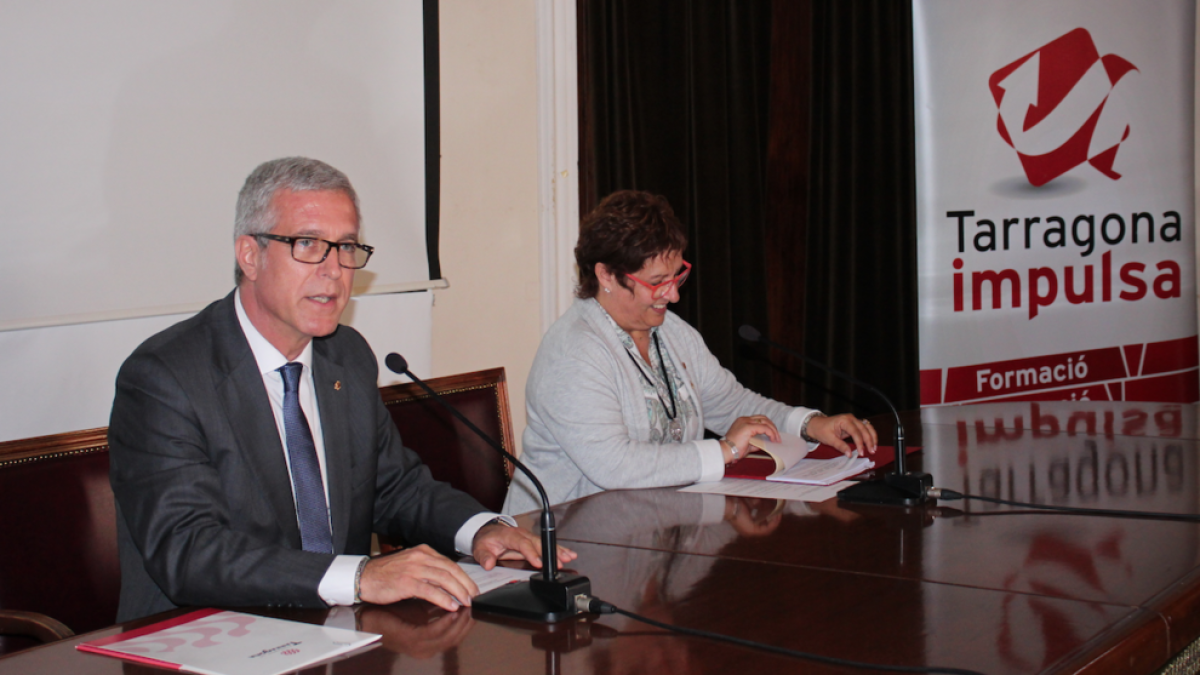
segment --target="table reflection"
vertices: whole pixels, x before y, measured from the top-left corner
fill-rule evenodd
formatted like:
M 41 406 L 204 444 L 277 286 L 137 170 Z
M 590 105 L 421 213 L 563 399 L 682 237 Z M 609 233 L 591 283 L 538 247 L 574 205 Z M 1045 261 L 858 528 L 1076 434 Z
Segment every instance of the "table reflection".
M 984 431 L 999 429 L 1029 433 L 1038 438 L 1064 433 L 1070 435 L 1135 436 L 1200 440 L 1200 417 L 1197 404 L 1114 401 L 1095 402 L 1045 401 L 995 403 L 975 406 L 949 406 L 925 408 L 916 413 L 906 413 L 906 425 L 953 425 L 962 432 L 968 428 L 974 429 L 978 436 L 1002 442 L 1011 437 L 1004 434 L 989 434 Z
M 386 606 L 363 605 L 358 614 L 358 629 L 367 632 L 383 634 L 382 646 L 392 652 L 419 659 L 428 659 L 459 646 L 476 623 L 469 611 L 447 612 L 431 605 L 421 608 L 422 612 L 414 612 L 398 605 Z

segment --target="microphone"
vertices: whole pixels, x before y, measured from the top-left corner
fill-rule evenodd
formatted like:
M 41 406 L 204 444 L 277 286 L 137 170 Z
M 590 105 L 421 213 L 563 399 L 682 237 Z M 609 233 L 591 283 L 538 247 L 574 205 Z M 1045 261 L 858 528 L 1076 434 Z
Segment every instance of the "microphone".
M 472 601 L 472 608 L 502 615 L 551 623 L 579 613 L 576 597 L 590 595 L 590 581 L 587 577 L 558 570 L 555 520 L 544 487 L 532 472 L 514 456 L 502 448 L 500 444 L 485 433 L 429 386 L 409 370 L 406 359 L 397 353 L 389 353 L 385 359 L 385 365 L 394 373 L 407 376 L 473 432 L 525 474 L 536 488 L 542 501 L 541 534 L 543 570 L 525 582 L 509 584 L 480 595 Z
M 838 492 L 839 499 L 855 502 L 912 506 L 934 501 L 928 492 L 932 486 L 932 476 L 928 473 L 906 471 L 906 444 L 903 426 L 898 411 L 887 396 L 873 386 L 848 374 L 842 372 L 766 338 L 760 331 L 750 325 L 742 325 L 738 331 L 740 337 L 750 343 L 761 343 L 802 360 L 815 367 L 863 388 L 877 395 L 888 407 L 895 417 L 895 451 L 894 470 L 880 479 L 859 482 Z

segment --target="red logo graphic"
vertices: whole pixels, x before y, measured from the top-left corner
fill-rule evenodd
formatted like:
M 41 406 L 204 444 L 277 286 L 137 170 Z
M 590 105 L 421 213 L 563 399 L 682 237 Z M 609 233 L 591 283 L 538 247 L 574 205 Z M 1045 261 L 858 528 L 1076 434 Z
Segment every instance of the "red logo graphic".
M 294 648 L 289 649 L 285 650 L 280 654 L 289 656 L 299 654 L 301 650 Z
M 1129 136 L 1130 126 L 1104 111 L 1118 82 L 1137 67 L 1114 53 L 1101 56 L 1086 29 L 1077 28 L 994 72 L 989 79 L 989 85 L 998 109 L 998 130 L 1002 138 L 1016 150 L 1029 182 L 1035 186 L 1041 186 L 1086 162 L 1114 181 L 1122 176 L 1112 169 L 1119 146 Z

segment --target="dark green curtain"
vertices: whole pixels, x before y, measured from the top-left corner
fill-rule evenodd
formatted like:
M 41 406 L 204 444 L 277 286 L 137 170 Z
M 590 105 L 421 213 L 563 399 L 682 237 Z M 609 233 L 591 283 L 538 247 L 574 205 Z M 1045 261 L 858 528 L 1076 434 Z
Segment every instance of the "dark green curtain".
M 876 385 L 904 409 L 917 406 L 916 274 L 911 61 L 911 6 L 887 0 L 801 0 L 683 1 L 579 0 L 581 209 L 585 213 L 605 194 L 625 187 L 664 193 L 690 231 L 687 258 L 697 267 L 675 311 L 699 329 L 713 353 L 747 385 L 785 402 L 867 414 L 883 410 L 877 400 L 786 357 L 741 345 L 734 335 L 742 323 L 755 325 L 776 340 Z

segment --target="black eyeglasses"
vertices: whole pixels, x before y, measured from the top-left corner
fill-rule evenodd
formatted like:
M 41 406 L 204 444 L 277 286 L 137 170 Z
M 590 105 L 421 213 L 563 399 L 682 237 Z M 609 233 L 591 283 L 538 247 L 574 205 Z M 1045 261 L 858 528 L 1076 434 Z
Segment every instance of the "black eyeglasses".
M 256 234 L 257 237 L 290 244 L 292 256 L 296 261 L 308 264 L 319 264 L 325 261 L 330 251 L 336 247 L 338 263 L 344 268 L 359 269 L 365 267 L 374 251 L 374 247 L 354 242 L 334 242 L 313 237 L 292 237 L 270 234 Z M 326 244 L 322 248 L 319 244 Z

